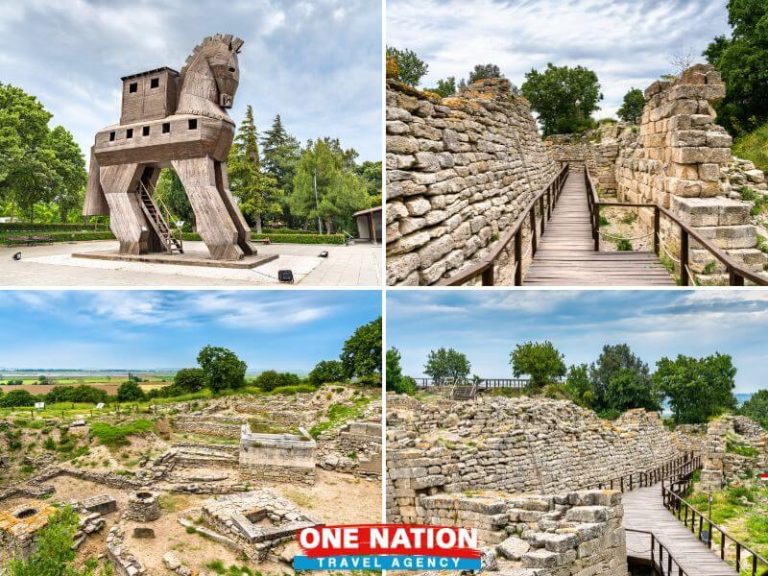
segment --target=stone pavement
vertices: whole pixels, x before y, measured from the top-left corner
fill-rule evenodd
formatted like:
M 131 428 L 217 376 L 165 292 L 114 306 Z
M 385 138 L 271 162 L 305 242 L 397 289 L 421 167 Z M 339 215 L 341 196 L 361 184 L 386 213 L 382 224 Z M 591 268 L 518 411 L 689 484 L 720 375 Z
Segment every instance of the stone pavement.
M 277 244 L 256 246 L 260 254 L 278 254 L 280 258 L 256 268 L 247 270 L 85 259 L 71 257 L 74 252 L 117 250 L 117 241 L 92 241 L 29 247 L 0 247 L 0 286 L 34 287 L 51 286 L 87 287 L 94 286 L 137 286 L 141 287 L 164 286 L 174 287 L 193 286 L 278 286 L 277 271 L 285 268 L 293 270 L 296 283 L 301 286 L 364 286 L 377 287 L 381 285 L 381 245 L 363 244 L 348 246 Z M 184 242 L 188 251 L 202 252 L 206 249 L 202 242 Z M 12 257 L 18 251 L 22 251 L 22 260 L 14 261 Z M 328 251 L 328 258 L 318 257 L 321 251 Z

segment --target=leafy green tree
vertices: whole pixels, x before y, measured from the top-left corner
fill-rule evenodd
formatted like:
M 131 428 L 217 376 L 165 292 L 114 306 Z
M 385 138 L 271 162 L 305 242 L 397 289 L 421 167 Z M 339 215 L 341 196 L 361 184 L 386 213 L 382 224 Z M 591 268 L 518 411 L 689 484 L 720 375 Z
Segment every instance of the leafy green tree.
M 427 74 L 428 70 L 428 65 L 416 55 L 416 53 L 409 49 L 400 50 L 393 47 L 387 47 L 387 58 L 394 58 L 397 65 L 397 79 L 404 83 L 415 87 L 419 85 L 421 78 Z
M 657 362 L 657 370 L 652 377 L 659 391 L 668 396 L 675 423 L 704 423 L 713 417 L 730 410 L 735 410 L 737 403 L 732 392 L 735 386 L 736 368 L 733 366 L 731 356 L 717 353 L 703 358 L 696 358 L 680 355 L 674 360 L 665 357 Z
M 181 393 L 192 393 L 202 390 L 206 385 L 206 373 L 200 368 L 186 368 L 178 371 L 174 376 L 173 387 Z
M 33 406 L 36 400 L 35 397 L 25 390 L 13 390 L 6 393 L 5 396 L 0 399 L 0 407 L 24 407 Z
M 574 402 L 585 407 L 590 407 L 594 400 L 594 395 L 591 381 L 589 377 L 588 368 L 587 364 L 583 363 L 578 365 L 573 365 L 569 368 L 568 373 L 566 378 L 565 391 L 568 397 Z
M 645 98 L 642 90 L 635 88 L 631 88 L 625 95 L 621 106 L 618 111 L 618 116 L 626 122 L 637 123 L 638 119 L 642 114 L 645 103 Z
M 633 408 L 643 408 L 651 410 L 658 410 L 660 406 L 660 399 L 653 385 L 648 365 L 633 353 L 627 344 L 605 345 L 597 361 L 590 366 L 590 378 L 593 388 L 593 407 L 599 410 L 616 410 L 621 411 Z M 630 377 L 630 372 L 635 377 Z
M 343 363 L 338 360 L 325 360 L 317 363 L 308 376 L 310 383 L 317 386 L 327 383 L 338 382 L 342 382 L 346 380 L 346 375 Z
M 470 84 L 483 79 L 496 78 L 501 78 L 502 76 L 500 69 L 497 65 L 492 64 L 481 64 L 475 65 L 474 69 L 469 73 L 468 82 Z
M 146 395 L 137 382 L 130 380 L 120 384 L 117 393 L 117 398 L 118 402 L 127 402 L 142 401 L 145 399 Z
M 356 174 L 361 177 L 365 184 L 367 193 L 371 198 L 371 205 L 381 205 L 382 185 L 382 161 L 365 161 L 360 165 L 355 167 Z
M 768 4 L 763 0 L 729 0 L 727 6 L 730 25 L 732 29 L 731 37 L 717 36 L 704 52 L 704 56 L 721 74 L 726 86 L 726 97 L 717 104 L 718 122 L 736 135 L 752 130 L 768 120 L 768 97 L 766 97 L 766 86 L 768 82 Z
M 172 168 L 167 168 L 161 170 L 154 192 L 155 198 L 164 204 L 171 213 L 173 221 L 168 223 L 174 227 L 179 220 L 184 222 L 184 229 L 191 230 L 195 225 L 195 215 L 181 180 Z
M 351 337 L 345 341 L 340 358 L 347 378 L 369 379 L 375 375 L 380 375 L 382 370 L 382 318 L 378 318 L 357 328 Z
M 529 342 L 518 344 L 510 355 L 510 362 L 515 377 L 519 377 L 525 374 L 529 375 L 530 379 L 529 387 L 533 391 L 539 391 L 549 384 L 553 384 L 566 375 L 567 370 L 562 353 L 558 351 L 550 341 L 538 342 Z
M 292 214 L 314 222 L 317 218 L 325 224 L 325 233 L 334 233 L 337 226 L 351 227 L 354 212 L 370 207 L 371 200 L 366 190 L 366 183 L 353 171 L 354 163 L 353 150 L 343 151 L 338 145 L 338 141 L 324 139 L 309 142 L 299 161 L 294 180 L 294 188 L 289 200 L 289 206 Z
M 282 208 L 280 200 L 282 195 L 275 177 L 262 170 L 258 141 L 258 134 L 253 115 L 252 107 L 248 104 L 245 117 L 238 130 L 228 157 L 228 165 L 231 191 L 238 200 L 238 204 L 249 222 L 254 223 L 257 233 L 262 233 L 262 222 L 264 218 L 272 218 L 281 214 Z
M 433 350 L 429 352 L 426 363 L 424 367 L 424 373 L 430 376 L 435 382 L 440 383 L 449 378 L 456 380 L 466 379 L 469 375 L 471 370 L 471 364 L 466 355 L 452 348 L 445 349 L 442 347 L 437 350 Z
M 408 376 L 403 375 L 400 363 L 401 357 L 400 352 L 394 347 L 387 349 L 386 358 L 386 390 L 395 392 L 399 394 L 406 394 L 413 395 L 417 390 L 414 379 Z
M 45 396 L 45 401 L 50 404 L 62 402 L 92 403 L 96 404 L 101 402 L 105 403 L 109 401 L 109 395 L 104 391 L 88 385 L 80 385 L 76 386 L 54 386 Z
M 768 390 L 764 389 L 756 392 L 739 408 L 739 413 L 750 418 L 760 423 L 764 428 L 768 429 Z
M 275 178 L 280 194 L 281 202 L 283 209 L 283 216 L 289 225 L 295 225 L 288 203 L 288 198 L 292 191 L 296 166 L 301 155 L 301 148 L 297 139 L 288 133 L 283 124 L 279 113 L 273 121 L 272 125 L 264 134 L 261 141 L 262 151 L 262 165 L 266 173 Z
M 71 133 L 61 126 L 56 126 L 47 136 L 46 145 L 53 153 L 52 167 L 53 177 L 53 200 L 58 208 L 61 222 L 67 222 L 70 212 L 79 210 L 82 206 L 84 198 L 84 189 L 87 179 L 87 174 L 85 170 L 85 160 L 79 146 L 75 141 Z
M 238 358 L 236 354 L 230 350 L 223 347 L 218 347 L 207 345 L 199 353 L 197 359 L 198 363 L 205 374 L 206 386 L 215 394 L 225 389 L 236 389 L 244 386 L 247 364 Z
M 429 91 L 434 92 L 438 94 L 443 97 L 448 97 L 453 95 L 457 93 L 458 88 L 457 87 L 456 79 L 453 75 L 445 79 L 438 79 L 436 87 L 428 89 Z
M 599 109 L 598 102 L 603 99 L 596 73 L 581 66 L 573 67 L 563 66 L 559 67 L 549 63 L 545 71 L 541 72 L 533 69 L 525 75 L 526 79 L 522 86 L 522 93 L 530 102 L 533 109 L 537 112 L 544 135 L 581 132 L 592 127 L 594 123 L 591 114 Z
M 301 383 L 301 378 L 295 374 L 287 372 L 278 372 L 274 370 L 268 370 L 263 372 L 254 380 L 254 384 L 261 389 L 268 392 L 280 387 L 297 385 Z

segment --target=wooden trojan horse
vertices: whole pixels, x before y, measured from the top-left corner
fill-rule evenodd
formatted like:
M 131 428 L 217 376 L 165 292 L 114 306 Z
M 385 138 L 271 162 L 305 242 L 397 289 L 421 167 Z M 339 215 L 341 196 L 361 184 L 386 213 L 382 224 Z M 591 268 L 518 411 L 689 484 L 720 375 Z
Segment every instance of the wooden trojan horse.
M 153 197 L 154 187 L 162 167 L 172 167 L 180 178 L 195 214 L 198 232 L 215 260 L 234 260 L 256 253 L 249 242 L 250 231 L 229 189 L 226 161 L 234 136 L 235 126 L 225 109 L 232 107 L 239 80 L 238 56 L 243 41 L 231 35 L 218 34 L 207 38 L 194 49 L 180 73 L 168 68 L 161 68 L 123 78 L 122 112 L 119 125 L 110 126 L 98 132 L 91 153 L 90 171 L 84 208 L 84 215 L 109 215 L 111 231 L 120 242 L 120 254 L 143 254 L 157 252 L 182 252 L 181 244 L 177 242 Z

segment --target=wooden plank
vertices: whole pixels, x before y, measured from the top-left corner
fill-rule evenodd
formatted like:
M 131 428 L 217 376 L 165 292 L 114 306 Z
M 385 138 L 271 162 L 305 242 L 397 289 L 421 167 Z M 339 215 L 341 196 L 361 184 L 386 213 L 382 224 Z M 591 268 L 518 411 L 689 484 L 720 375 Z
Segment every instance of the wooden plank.
M 675 286 L 674 281 L 653 252 L 595 252 L 583 171 L 571 170 L 564 186 L 562 194 L 538 244 L 538 249 L 524 279 L 524 285 L 641 286 Z

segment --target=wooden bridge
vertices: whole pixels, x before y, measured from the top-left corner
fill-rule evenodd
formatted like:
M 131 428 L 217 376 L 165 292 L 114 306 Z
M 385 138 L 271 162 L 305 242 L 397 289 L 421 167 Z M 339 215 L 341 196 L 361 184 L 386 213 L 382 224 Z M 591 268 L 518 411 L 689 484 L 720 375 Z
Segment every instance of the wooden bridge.
M 592 213 L 588 202 L 586 181 L 583 171 L 574 169 L 568 175 L 550 220 L 547 224 L 524 280 L 522 284 L 535 286 L 554 285 L 558 286 L 573 285 L 580 286 L 599 285 L 622 286 L 675 286 L 675 281 L 653 252 L 612 251 L 601 252 L 595 250 L 592 225 Z
M 690 267 L 691 245 L 704 250 L 726 270 L 730 285 L 743 286 L 746 281 L 756 285 L 768 285 L 768 277 L 751 271 L 664 207 L 646 203 L 604 202 L 600 199 L 590 175 L 584 168 L 571 168 L 566 163 L 548 184 L 536 193 L 503 235 L 474 263 L 439 281 L 438 285 L 448 286 L 475 285 L 480 281 L 483 286 L 495 285 L 502 267 L 504 276 L 512 276 L 511 284 L 538 286 L 674 286 L 677 282 L 661 263 L 659 256 L 662 250 L 661 220 L 666 220 L 679 245 L 679 260 L 674 255 L 680 285 L 696 285 L 696 272 Z M 600 251 L 600 212 L 603 207 L 637 210 L 642 208 L 653 212 L 653 230 L 647 234 L 653 239 L 653 252 Z M 527 272 L 523 269 L 530 262 Z
M 638 488 L 623 495 L 624 517 L 624 525 L 626 530 L 627 552 L 629 558 L 661 566 L 666 574 L 675 576 L 682 570 L 683 574 L 694 576 L 739 576 L 737 570 L 725 562 L 664 506 L 661 485 Z

